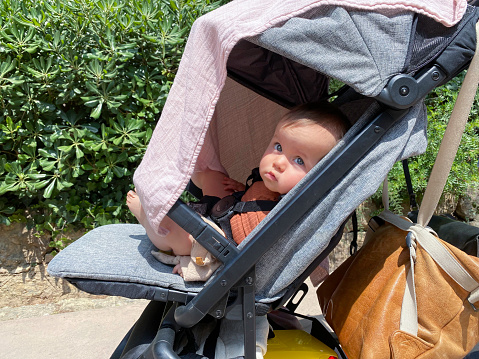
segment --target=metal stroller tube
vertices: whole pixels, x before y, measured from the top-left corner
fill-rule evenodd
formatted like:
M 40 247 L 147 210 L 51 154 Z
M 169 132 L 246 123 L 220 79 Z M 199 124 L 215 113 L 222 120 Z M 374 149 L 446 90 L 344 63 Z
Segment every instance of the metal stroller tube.
M 175 337 L 175 331 L 170 328 L 161 328 L 158 333 L 150 348 L 151 348 L 147 354 L 148 355 L 143 358 L 148 359 L 177 359 L 181 358 L 173 351 L 173 345 Z
M 179 306 L 176 310 L 176 315 L 175 313 L 176 318 L 180 321 L 183 327 L 190 328 L 196 324 L 205 317 L 207 313 L 203 313 L 193 302 L 191 302 L 183 306 Z
M 180 357 L 174 352 L 173 348 L 174 344 L 175 336 L 180 327 L 174 319 L 174 312 L 176 308 L 176 302 L 168 311 L 166 315 L 161 324 L 157 334 L 152 342 L 148 347 L 146 351 L 141 355 L 139 359 L 180 359 Z

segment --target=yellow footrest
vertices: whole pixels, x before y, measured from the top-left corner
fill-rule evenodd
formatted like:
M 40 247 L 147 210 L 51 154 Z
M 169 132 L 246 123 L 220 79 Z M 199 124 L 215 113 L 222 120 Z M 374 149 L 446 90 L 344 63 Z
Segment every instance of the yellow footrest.
M 264 358 L 267 359 L 292 359 L 296 357 L 303 359 L 337 359 L 337 355 L 334 350 L 333 350 L 307 332 L 300 330 L 277 330 L 274 332 L 275 337 L 268 340 L 267 352 Z

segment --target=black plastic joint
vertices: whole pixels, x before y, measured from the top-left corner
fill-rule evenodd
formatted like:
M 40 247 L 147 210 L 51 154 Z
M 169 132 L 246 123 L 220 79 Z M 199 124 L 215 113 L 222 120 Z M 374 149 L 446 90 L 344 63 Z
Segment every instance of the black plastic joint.
M 184 306 L 179 306 L 175 311 L 174 316 L 176 323 L 182 327 L 186 328 L 190 328 L 197 324 L 200 320 L 204 318 L 207 313 L 204 313 L 197 308 L 192 302 L 191 302 Z

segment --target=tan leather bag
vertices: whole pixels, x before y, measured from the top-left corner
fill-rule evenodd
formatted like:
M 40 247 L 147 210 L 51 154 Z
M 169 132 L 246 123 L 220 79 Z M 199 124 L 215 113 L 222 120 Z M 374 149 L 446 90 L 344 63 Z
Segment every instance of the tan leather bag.
M 425 228 L 437 205 L 452 165 L 479 82 L 479 41 L 476 45 L 476 54 L 472 61 L 459 94 L 438 154 L 418 215 L 418 225 L 413 223 L 386 210 L 380 216 L 385 222 L 377 228 L 366 243 L 358 252 L 343 263 L 317 290 L 318 299 L 326 319 L 338 336 L 341 344 L 350 358 L 397 358 L 463 358 L 479 341 L 479 314 L 476 310 L 479 305 L 479 259 L 469 255 L 441 240 Z M 476 24 L 476 34 L 479 39 L 479 26 Z
M 327 321 L 335 331 L 344 350 L 350 359 L 361 358 L 463 358 L 475 345 L 479 340 L 479 312 L 475 312 L 469 301 L 475 302 L 479 284 L 479 258 L 470 256 L 453 246 L 439 239 L 425 229 L 391 213 L 385 212 L 380 216 L 395 223 L 401 221 L 402 229 L 387 221 L 376 230 L 369 240 L 359 251 L 340 266 L 319 288 L 317 292 L 321 307 Z M 423 246 L 433 246 L 433 251 L 445 252 L 439 261 L 454 274 L 458 263 L 469 275 L 460 272 L 458 276 L 468 277 L 465 284 L 459 279 L 465 289 L 445 272 Z M 414 303 L 409 307 L 402 304 L 415 291 L 417 307 Z M 408 272 L 411 273 L 416 283 L 406 290 Z M 406 238 L 409 232 L 411 237 L 412 251 L 407 245 Z M 413 321 L 417 310 L 416 323 Z M 411 260 L 416 263 L 411 267 Z

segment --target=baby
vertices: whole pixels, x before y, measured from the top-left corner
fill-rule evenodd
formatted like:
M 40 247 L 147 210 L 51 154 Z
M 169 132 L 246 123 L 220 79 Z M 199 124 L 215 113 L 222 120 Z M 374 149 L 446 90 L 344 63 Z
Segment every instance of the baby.
M 300 105 L 291 110 L 278 122 L 273 136 L 261 159 L 259 166 L 260 180 L 252 184 L 242 197 L 240 201 L 263 200 L 279 200 L 280 196 L 290 191 L 338 142 L 349 128 L 349 122 L 341 112 L 327 102 Z M 205 280 L 219 264 L 214 265 L 215 259 L 205 251 L 200 258 L 192 253 L 192 248 L 196 255 L 199 245 L 191 236 L 168 217 L 162 219 L 161 226 L 166 234 L 162 235 L 157 234 L 150 225 L 142 208 L 139 198 L 133 190 L 127 194 L 127 203 L 131 211 L 144 227 L 152 243 L 162 252 L 171 252 L 176 259 L 169 261 L 164 253 L 160 253 L 157 257 L 160 261 L 175 265 L 173 272 L 184 276 L 185 280 Z M 245 190 L 245 185 L 230 178 L 223 173 L 215 171 L 196 172 L 192 177 L 193 183 L 202 189 L 204 195 L 222 198 L 234 192 Z M 260 221 L 266 216 L 267 212 L 258 212 L 253 221 L 243 213 L 235 215 L 231 220 L 231 226 L 234 241 L 239 244 L 254 227 Z M 179 259 L 185 256 L 189 259 L 201 258 L 194 263 L 199 266 L 211 266 L 208 270 L 199 277 L 194 275 L 191 279 L 186 278 L 184 268 Z

